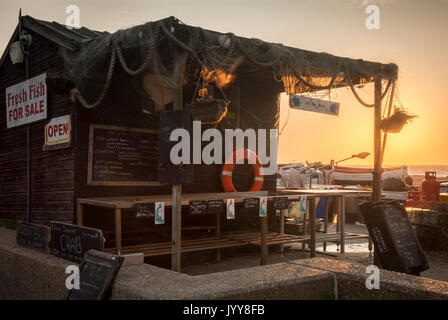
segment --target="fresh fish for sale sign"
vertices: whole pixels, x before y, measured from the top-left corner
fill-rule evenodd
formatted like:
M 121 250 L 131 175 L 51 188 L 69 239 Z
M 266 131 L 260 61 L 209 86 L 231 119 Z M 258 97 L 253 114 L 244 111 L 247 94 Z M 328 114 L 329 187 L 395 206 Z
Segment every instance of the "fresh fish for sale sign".
M 15 127 L 45 119 L 47 118 L 47 98 L 46 77 L 46 73 L 40 75 L 17 84 L 6 88 L 6 108 L 7 128 Z

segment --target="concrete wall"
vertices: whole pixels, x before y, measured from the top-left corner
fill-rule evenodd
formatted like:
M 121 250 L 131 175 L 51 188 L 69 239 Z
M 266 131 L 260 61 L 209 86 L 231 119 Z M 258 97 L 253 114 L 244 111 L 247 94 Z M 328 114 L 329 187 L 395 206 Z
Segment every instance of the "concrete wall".
M 113 288 L 112 299 L 336 299 L 448 299 L 448 282 L 439 281 L 421 277 L 417 277 L 381 270 L 381 290 L 367 290 L 364 285 L 366 276 L 364 267 L 356 264 L 321 258 L 315 258 L 211 274 L 194 276 L 174 272 L 147 264 L 122 267 Z M 62 299 L 65 293 L 65 267 L 73 263 L 56 257 L 18 246 L 15 240 L 15 232 L 0 227 L 0 299 Z

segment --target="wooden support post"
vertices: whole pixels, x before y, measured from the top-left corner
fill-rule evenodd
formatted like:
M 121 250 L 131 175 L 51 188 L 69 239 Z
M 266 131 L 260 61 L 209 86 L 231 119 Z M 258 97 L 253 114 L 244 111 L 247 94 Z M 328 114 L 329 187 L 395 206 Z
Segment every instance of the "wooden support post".
M 316 255 L 316 211 L 315 198 L 311 198 L 309 201 L 309 208 L 310 228 L 310 252 L 311 258 L 315 257 Z
M 326 234 L 328 231 L 328 225 L 329 207 L 329 197 L 326 197 L 325 199 L 326 207 L 325 205 L 324 223 L 324 233 Z M 326 251 L 326 242 L 323 242 L 323 251 Z
M 374 112 L 374 163 L 373 180 L 373 184 L 372 201 L 376 202 L 381 200 L 381 192 L 382 184 L 381 177 L 382 173 L 381 154 L 381 116 L 382 112 L 381 97 L 381 78 L 377 77 L 379 78 L 375 78 L 374 89 L 374 105 L 375 103 Z M 379 266 L 380 264 L 379 257 L 374 249 L 374 263 Z
M 261 258 L 260 265 L 265 265 L 267 260 L 268 253 L 267 242 L 268 222 L 268 218 L 267 216 L 259 218 L 261 219 Z
M 182 184 L 174 184 L 172 187 L 172 270 L 177 272 L 181 272 L 181 246 L 182 208 L 181 200 L 182 196 Z M 173 110 L 179 110 L 183 108 L 183 74 L 179 73 L 177 76 L 177 82 L 178 86 L 174 91 Z M 176 61 L 172 62 L 175 63 Z
M 340 233 L 341 251 L 340 251 L 343 255 L 345 252 L 345 198 L 346 197 L 342 196 L 340 198 L 340 212 L 341 224 Z
M 83 206 L 78 200 L 77 205 L 77 224 L 80 226 L 84 225 L 83 224 Z
M 116 254 L 119 255 L 121 254 L 122 242 L 122 234 L 121 215 L 121 210 L 120 208 L 116 208 L 114 209 L 115 215 L 115 240 Z
M 390 98 L 389 102 L 388 111 L 387 117 L 391 117 L 390 116 L 392 109 L 393 102 L 395 91 L 395 82 L 392 84 Z M 380 163 L 382 164 L 383 162 L 385 150 L 387 139 L 387 132 L 384 132 L 383 134 L 383 138 L 381 152 Z
M 309 215 L 309 203 L 308 198 L 306 202 L 306 207 L 303 222 L 303 235 L 306 236 L 307 232 L 307 219 Z M 304 241 L 302 244 L 302 251 L 306 250 L 305 249 L 306 244 Z
M 181 222 L 182 224 L 181 215 L 182 209 L 181 205 L 181 201 L 182 185 L 178 184 L 172 186 L 172 270 L 177 272 L 181 272 Z
M 381 201 L 381 188 L 382 184 L 381 177 L 382 172 L 381 155 L 381 115 L 382 111 L 381 102 L 381 78 L 376 78 L 374 86 L 375 93 L 374 98 L 375 105 L 374 112 L 374 160 L 373 183 L 373 196 L 372 201 Z
M 339 197 L 335 197 L 334 199 L 335 203 L 334 205 L 335 209 L 336 221 L 336 232 L 340 233 L 340 199 Z M 335 216 L 334 218 L 333 216 L 333 222 L 334 220 Z
M 288 209 L 281 209 L 280 212 L 280 222 L 279 231 L 282 235 L 285 231 L 285 227 L 284 229 L 285 223 L 284 224 L 285 218 L 285 211 Z M 284 250 L 284 244 L 281 244 L 280 247 L 280 251 L 283 256 Z
M 218 213 L 216 215 L 216 236 L 219 240 L 220 239 L 221 229 L 221 215 L 222 214 Z M 219 248 L 218 247 L 216 254 L 216 261 L 219 262 L 221 261 L 221 252 Z

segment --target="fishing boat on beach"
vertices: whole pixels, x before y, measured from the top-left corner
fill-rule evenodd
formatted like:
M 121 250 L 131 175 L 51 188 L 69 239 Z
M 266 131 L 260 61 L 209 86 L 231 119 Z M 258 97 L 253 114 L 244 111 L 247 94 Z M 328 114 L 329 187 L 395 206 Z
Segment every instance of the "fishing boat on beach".
M 373 180 L 373 168 L 356 167 L 344 166 L 334 166 L 334 183 L 340 185 L 371 185 Z M 410 178 L 408 173 L 407 166 L 396 166 L 390 167 L 383 168 L 382 179 L 384 181 L 390 179 L 405 180 Z

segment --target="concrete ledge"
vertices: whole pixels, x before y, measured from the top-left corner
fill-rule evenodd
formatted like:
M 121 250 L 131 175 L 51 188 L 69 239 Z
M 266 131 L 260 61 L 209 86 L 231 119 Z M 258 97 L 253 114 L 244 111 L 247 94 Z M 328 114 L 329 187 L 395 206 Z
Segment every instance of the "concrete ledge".
M 298 260 L 290 262 L 304 267 L 317 269 L 334 273 L 336 274 L 338 281 L 339 298 L 342 299 L 448 299 L 448 282 L 431 279 L 424 277 L 419 277 L 391 271 L 380 269 L 380 290 L 369 290 L 365 287 L 365 283 L 367 276 L 365 266 L 338 260 L 321 258 L 314 258 L 312 259 Z
M 37 251 L 25 248 L 16 244 L 16 231 L 0 228 L 0 299 L 62 299 L 66 291 L 65 284 L 66 275 L 65 270 L 67 266 L 74 263 L 47 254 L 43 254 Z
M 306 268 L 286 263 L 276 264 L 198 276 L 192 276 L 175 272 L 149 265 L 145 265 L 134 267 L 129 267 L 122 270 L 117 278 L 112 295 L 112 299 L 190 299 L 194 300 L 215 299 L 323 299 L 332 297 L 334 288 L 334 276 L 328 272 Z
M 196 300 L 213 299 L 351 299 L 448 299 L 448 282 L 440 281 L 382 270 L 380 276 L 380 290 L 368 290 L 365 286 L 366 275 L 364 266 L 332 259 L 315 258 L 289 262 L 196 276 L 173 272 L 169 270 L 146 264 L 126 266 L 122 267 L 113 288 L 112 299 L 188 299 Z M 16 245 L 15 231 L 0 228 L 0 299 L 62 299 L 65 293 L 66 267 L 74 263 L 56 257 Z M 337 287 L 337 297 L 334 291 Z

